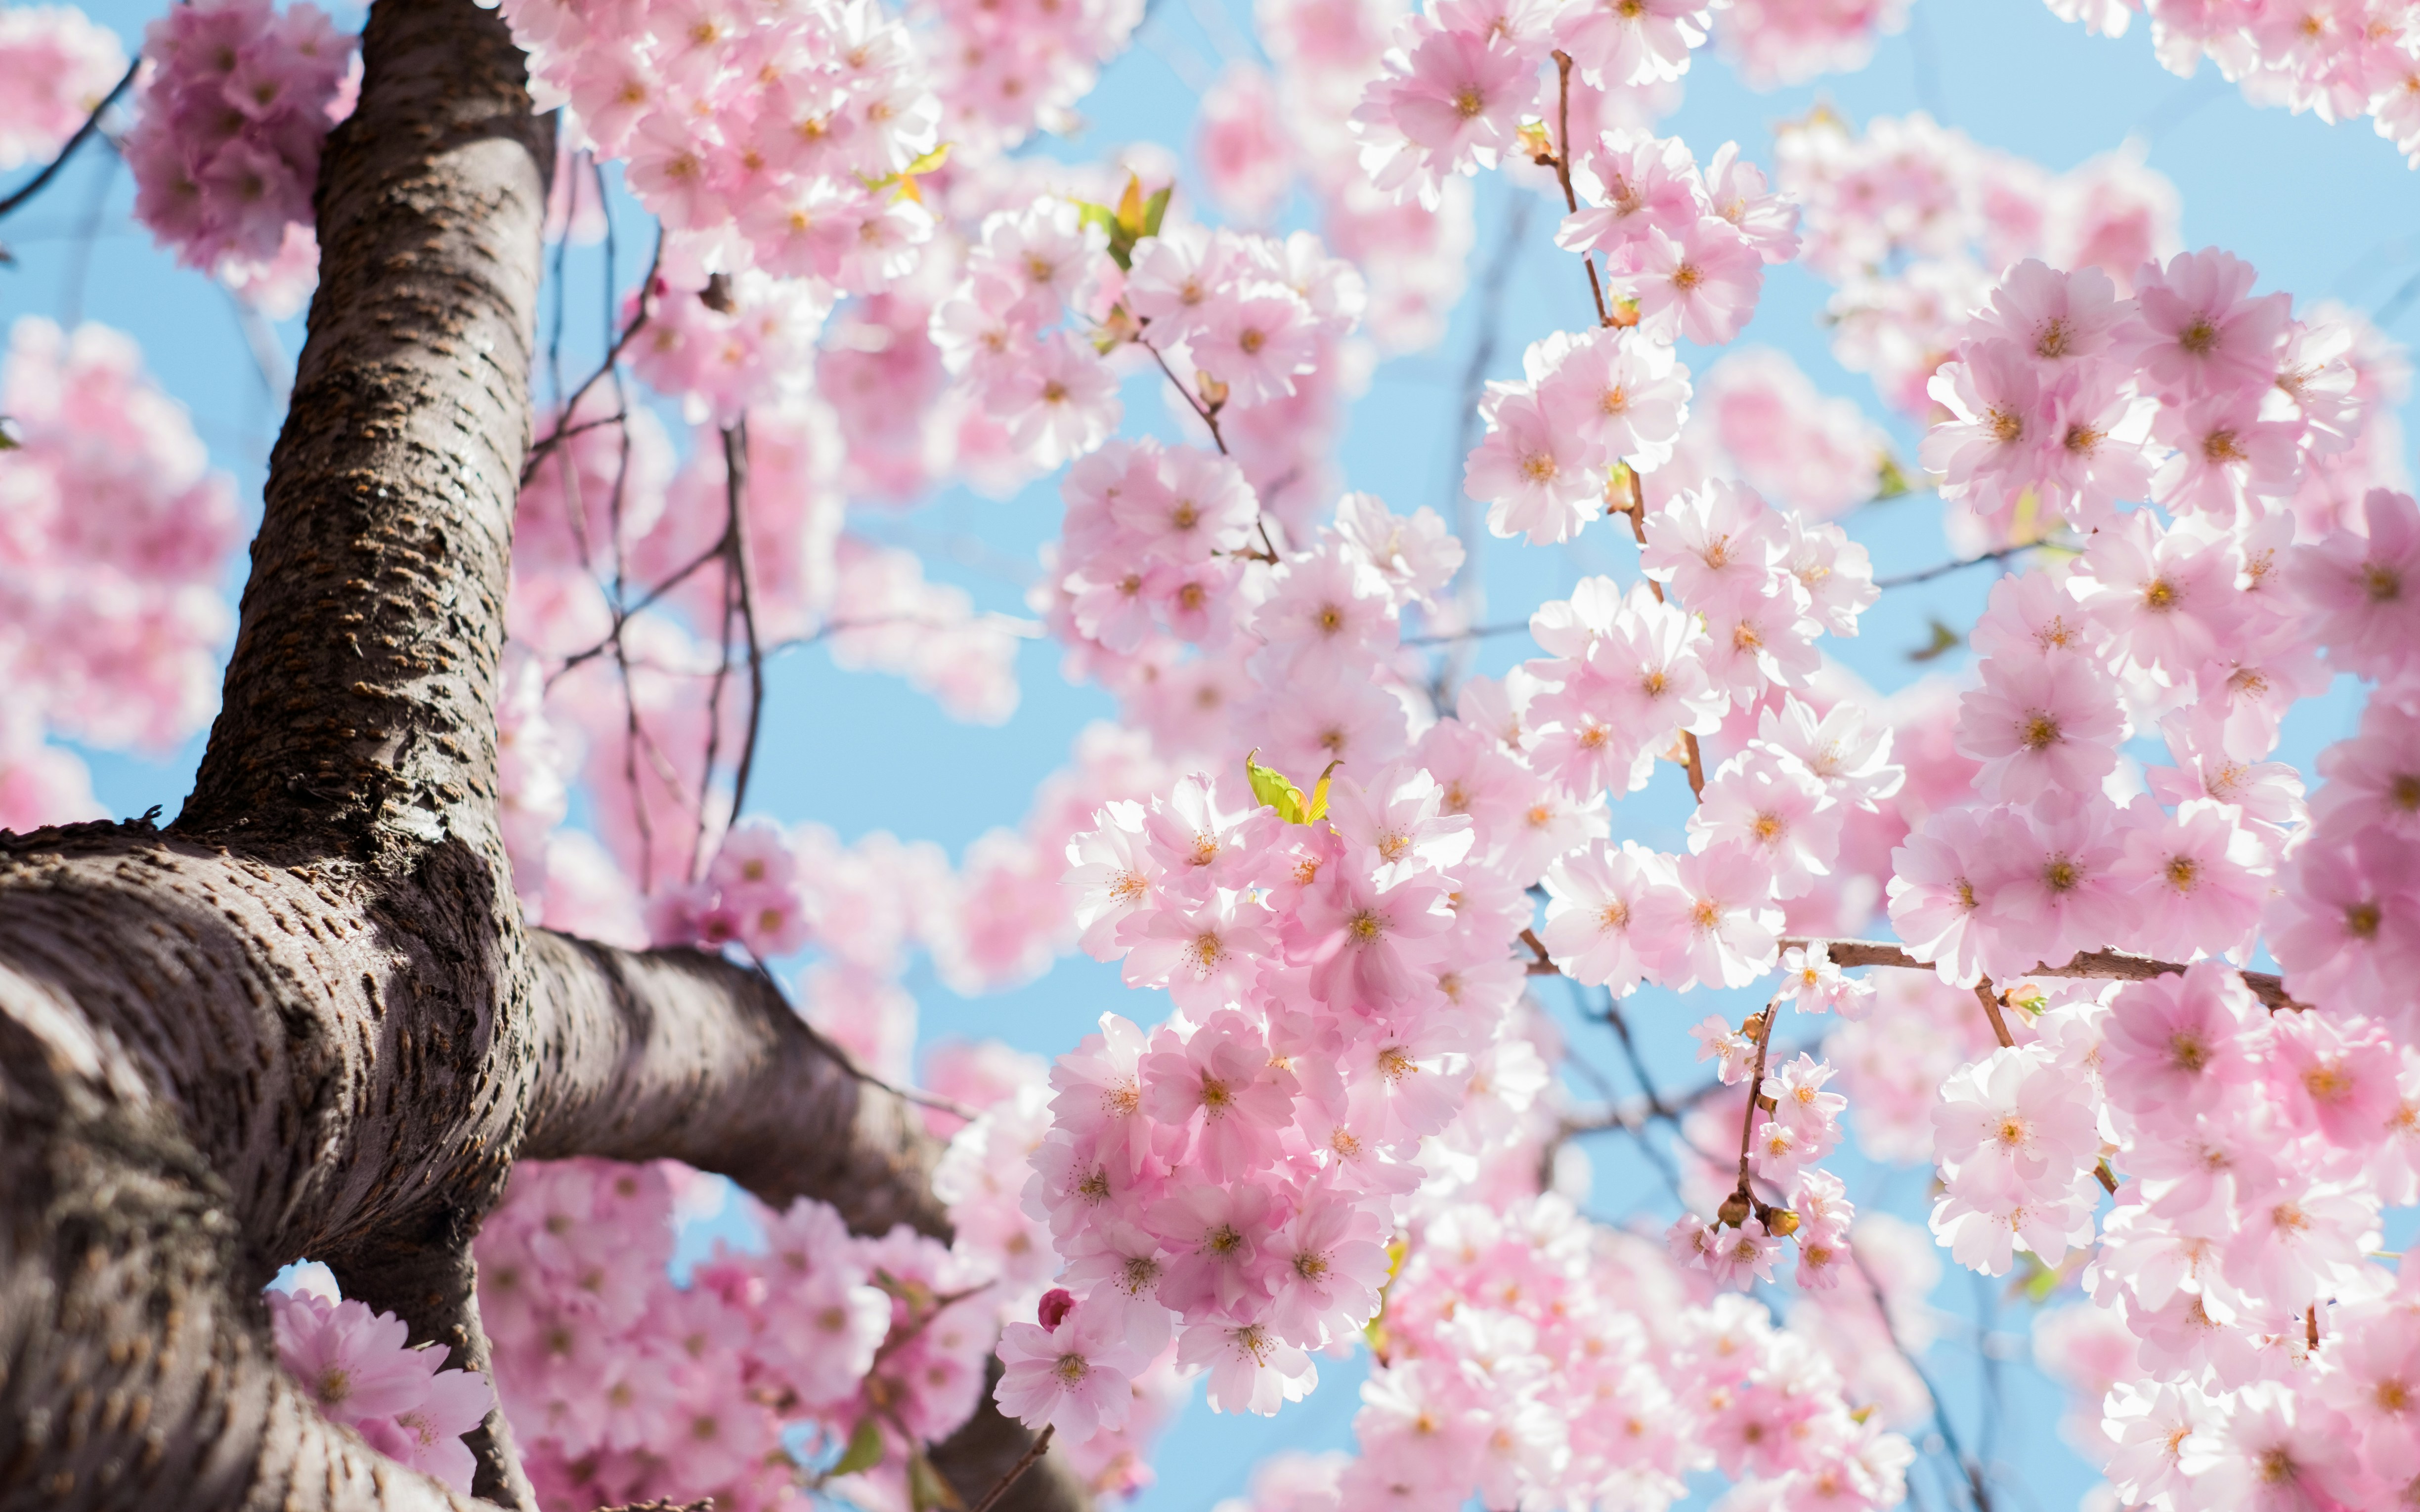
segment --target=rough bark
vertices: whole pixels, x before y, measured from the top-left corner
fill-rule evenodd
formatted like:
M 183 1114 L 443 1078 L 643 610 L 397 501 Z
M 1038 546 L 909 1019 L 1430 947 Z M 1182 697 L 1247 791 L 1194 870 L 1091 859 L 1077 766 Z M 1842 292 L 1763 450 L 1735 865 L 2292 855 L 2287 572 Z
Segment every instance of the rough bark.
M 186 809 L 170 829 L 96 824 L 0 838 L 0 1507 L 355 1512 L 479 1507 L 328 1425 L 276 1365 L 258 1290 L 279 1264 L 305 1255 L 330 1262 L 349 1293 L 401 1315 L 466 1367 L 486 1365 L 469 1243 L 520 1157 L 673 1157 L 731 1175 L 771 1202 L 818 1196 L 863 1230 L 947 1227 L 925 1180 L 935 1151 L 910 1106 L 853 1074 L 758 977 L 695 952 L 627 953 L 522 928 L 496 825 L 493 702 L 517 477 L 530 437 L 528 378 L 551 127 L 530 115 L 523 61 L 496 14 L 467 0 L 377 0 L 368 19 L 360 108 L 329 142 L 318 199 L 322 267 L 288 421 L 276 449 L 221 712 Z M 1031 1443 L 987 1407 L 936 1462 L 974 1497 L 991 1462 Z M 473 1440 L 488 1504 L 530 1504 L 501 1417 Z M 1014 1512 L 1081 1512 L 1081 1491 L 1042 1466 L 1002 1504 Z

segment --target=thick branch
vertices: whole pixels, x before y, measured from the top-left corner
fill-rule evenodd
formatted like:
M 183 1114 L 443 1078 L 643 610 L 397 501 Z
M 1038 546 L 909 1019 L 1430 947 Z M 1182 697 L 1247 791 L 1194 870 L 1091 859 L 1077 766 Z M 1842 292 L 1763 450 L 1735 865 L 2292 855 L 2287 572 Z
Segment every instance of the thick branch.
M 861 1077 L 806 1025 L 762 975 L 692 949 L 635 953 L 540 931 L 530 941 L 540 981 L 533 1005 L 539 1062 L 522 1155 L 540 1159 L 587 1155 L 631 1161 L 671 1158 L 728 1176 L 777 1209 L 803 1195 L 830 1202 L 861 1232 L 880 1233 L 900 1223 L 945 1238 L 949 1224 L 926 1180 L 939 1149 L 907 1100 Z
M 2031 978 L 2110 980 L 2136 981 L 2186 971 L 2186 964 L 2113 950 L 2082 951 L 2062 965 L 2039 964 L 2017 975 Z M 1832 961 L 1841 967 L 1880 966 L 1931 970 L 1931 964 L 1916 959 L 1897 944 L 1879 941 L 1790 938 L 1780 941 L 1780 949 L 1802 949 L 1813 943 L 1824 946 Z M 2278 975 L 2244 970 L 2236 973 L 2252 993 L 2273 1011 L 2307 1007 L 2288 996 Z
M 222 708 L 179 828 L 320 849 L 334 837 L 359 855 L 409 855 L 449 835 L 503 863 L 495 827 L 494 675 L 501 650 L 512 511 L 530 429 L 529 389 L 551 122 L 532 114 L 524 62 L 499 13 L 466 0 L 376 0 L 364 33 L 365 76 L 358 109 L 328 140 L 317 200 L 320 272 L 287 424 L 275 450 Z

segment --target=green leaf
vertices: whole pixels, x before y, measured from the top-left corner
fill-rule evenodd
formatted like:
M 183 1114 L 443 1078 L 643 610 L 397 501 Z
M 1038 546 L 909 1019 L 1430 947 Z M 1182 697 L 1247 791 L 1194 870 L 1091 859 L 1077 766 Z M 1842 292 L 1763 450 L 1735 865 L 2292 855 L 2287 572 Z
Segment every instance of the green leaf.
M 1122 270 L 1130 270 L 1133 251 L 1140 239 L 1157 234 L 1171 192 L 1166 187 L 1147 197 L 1143 194 L 1139 176 L 1131 174 L 1115 208 L 1078 201 L 1079 224 L 1100 227 L 1108 240 L 1108 252 Z
M 937 171 L 946 162 L 951 151 L 952 143 L 942 142 L 933 149 L 920 156 L 901 171 L 905 176 L 912 177 Z
M 1264 804 L 1276 810 L 1281 819 L 1293 824 L 1307 824 L 1311 821 L 1309 807 L 1298 788 L 1280 772 L 1256 763 L 1256 747 L 1247 757 L 1248 779 L 1255 796 Z
M 1907 660 L 1919 663 L 1931 661 L 1963 644 L 1963 637 L 1935 617 L 1930 621 L 1931 639 L 1926 646 L 1907 653 Z
M 1912 485 L 1894 455 L 1885 451 L 1880 458 L 1874 501 L 1882 501 L 1900 498 L 1913 491 Z
M 965 1512 L 965 1504 L 956 1490 L 936 1471 L 921 1446 L 912 1450 L 908 1464 L 908 1480 L 911 1504 L 915 1512 L 935 1512 L 938 1508 L 949 1512 Z
M 884 1458 L 885 1442 L 876 1419 L 870 1415 L 861 1420 L 850 1439 L 844 1454 L 828 1473 L 833 1477 L 862 1473 L 877 1467 Z

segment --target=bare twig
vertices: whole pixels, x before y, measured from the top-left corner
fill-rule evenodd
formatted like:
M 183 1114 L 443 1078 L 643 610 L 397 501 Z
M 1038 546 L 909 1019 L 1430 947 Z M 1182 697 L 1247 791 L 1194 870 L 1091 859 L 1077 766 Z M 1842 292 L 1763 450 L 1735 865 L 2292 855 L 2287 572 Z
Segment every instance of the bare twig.
M 1007 1492 L 1044 1454 L 1055 1434 L 1055 1424 L 1046 1426 L 1031 1446 L 975 1505 L 971 1512 L 990 1512 Z
M 1773 1027 L 1780 1002 L 1776 996 L 1757 1018 L 1756 1055 L 1752 1072 L 1746 1083 L 1748 1095 L 1744 1114 L 1734 1200 L 1742 1201 L 1753 1208 L 1756 1199 L 1751 1186 L 1750 1159 L 1755 1130 L 1761 1109 L 1759 1103 Z
M 522 468 L 521 480 L 525 486 L 544 459 L 568 437 L 571 417 L 586 393 L 606 376 L 616 371 L 623 353 L 648 322 L 655 309 L 655 281 L 660 266 L 663 239 L 659 228 L 656 254 L 641 287 L 637 311 L 613 342 L 602 362 L 560 406 L 554 430 L 532 445 Z
M 1570 170 L 1569 85 L 1574 59 L 1566 53 L 1558 49 L 1553 55 L 1559 70 L 1559 141 L 1553 163 L 1570 212 L 1576 213 L 1577 202 Z M 1592 255 L 1583 251 L 1580 255 L 1587 271 L 1591 293 L 1601 325 L 1609 326 L 1613 323 Z
M 1967 1456 L 1951 1423 L 1940 1393 L 1922 1365 L 1900 1337 L 1880 1285 L 1852 1244 L 1850 1257 L 1866 1283 L 1894 1350 L 1925 1389 L 1932 1405 L 1934 1423 L 1945 1448 L 1967 1477 L 1977 1512 L 1991 1512 L 1992 1504 L 1981 1465 Z
M 139 54 L 118 81 L 63 145 L 55 156 L 27 182 L 0 201 L 0 217 L 5 217 L 40 192 L 63 167 L 86 140 L 98 131 L 103 116 L 134 82 L 143 64 Z
M 1398 644 L 1407 647 L 1423 647 L 1444 645 L 1526 632 L 1530 628 L 1528 621 L 1472 627 L 1454 632 L 1440 632 L 1403 638 Z
M 550 685 L 575 667 L 618 646 L 624 625 L 630 619 L 653 606 L 666 594 L 706 566 L 726 555 L 724 541 L 719 537 L 716 542 L 669 576 L 650 588 L 634 604 L 615 608 L 613 627 L 603 640 L 568 655 L 548 680 Z
M 1647 543 L 1645 525 L 1646 509 L 1640 475 L 1636 467 L 1625 467 L 1626 484 L 1631 501 L 1624 512 L 1631 524 L 1636 544 L 1643 550 Z M 1697 733 L 1683 730 L 1682 736 L 1684 768 L 1695 800 L 1701 802 L 1705 780 L 1702 754 Z M 1662 583 L 1650 577 L 1647 581 L 1656 601 L 1662 603 L 1665 599 Z
M 2036 541 L 1997 548 L 1974 557 L 1948 562 L 1913 572 L 1876 579 L 1873 585 L 1878 589 L 1902 587 L 1929 581 L 1982 563 L 1998 562 L 2054 543 Z
M 746 526 L 745 491 L 748 475 L 747 430 L 744 419 L 723 433 L 730 503 L 731 574 L 736 583 L 736 595 L 750 678 L 750 704 L 744 738 L 736 771 L 731 811 L 735 819 L 740 814 L 746 797 L 760 731 L 764 699 L 763 650 L 755 618 Z
M 1199 399 L 1169 365 L 1161 352 L 1140 333 L 1133 340 L 1151 354 L 1155 361 L 1187 405 L 1208 428 L 1218 451 L 1223 455 L 1228 455 L 1228 449 L 1217 419 L 1217 409 Z
M 1560 975 L 1559 971 L 1541 939 L 1532 929 L 1525 928 L 1518 937 L 1534 952 L 1534 958 L 1528 968 L 1530 975 Z
M 1978 981 L 1974 990 L 1993 1030 L 1996 1041 L 2002 1048 L 2013 1048 L 2014 1041 L 2004 1016 L 2001 1000 L 1988 977 Z
M 1454 600 L 1466 617 L 1475 617 L 1483 609 L 1484 585 L 1480 569 L 1481 550 L 1485 539 L 1474 501 L 1462 483 L 1461 467 L 1474 446 L 1481 393 L 1501 341 L 1503 300 L 1536 202 L 1528 193 L 1518 191 L 1479 291 L 1479 332 L 1462 374 L 1455 409 L 1456 436 L 1450 464 L 1447 504 L 1466 550 L 1453 582 Z M 1437 642 L 1456 647 L 1441 666 L 1432 693 L 1441 712 L 1469 667 L 1466 638 L 1449 637 Z M 1426 637 L 1410 643 L 1431 643 Z

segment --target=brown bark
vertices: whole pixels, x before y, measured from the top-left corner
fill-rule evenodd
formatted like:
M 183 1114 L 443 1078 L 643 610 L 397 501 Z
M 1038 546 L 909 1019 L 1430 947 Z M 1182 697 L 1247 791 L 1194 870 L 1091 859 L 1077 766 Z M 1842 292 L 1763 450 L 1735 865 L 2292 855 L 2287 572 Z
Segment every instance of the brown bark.
M 360 109 L 329 141 L 317 204 L 323 265 L 288 420 L 276 450 L 221 713 L 185 810 L 171 829 L 95 824 L 0 838 L 0 1507 L 350 1512 L 479 1507 L 328 1425 L 275 1364 L 258 1289 L 280 1263 L 306 1256 L 330 1262 L 347 1289 L 449 1348 L 456 1366 L 486 1365 L 469 1244 L 520 1157 L 679 1158 L 732 1176 L 769 1201 L 823 1197 L 862 1230 L 948 1228 L 925 1180 L 936 1151 L 910 1106 L 851 1072 L 758 976 L 693 951 L 628 953 L 522 928 L 496 825 L 493 701 L 516 486 L 530 431 L 528 378 L 551 125 L 530 115 L 523 61 L 496 14 L 466 0 L 377 0 L 367 22 Z M 989 1408 L 935 1460 L 973 1499 L 990 1464 L 1032 1442 Z M 504 1424 L 496 1416 L 473 1443 L 488 1504 L 530 1504 Z M 1082 1492 L 1046 1461 L 1002 1504 L 1018 1512 L 1082 1512 Z

